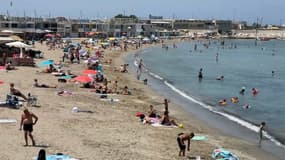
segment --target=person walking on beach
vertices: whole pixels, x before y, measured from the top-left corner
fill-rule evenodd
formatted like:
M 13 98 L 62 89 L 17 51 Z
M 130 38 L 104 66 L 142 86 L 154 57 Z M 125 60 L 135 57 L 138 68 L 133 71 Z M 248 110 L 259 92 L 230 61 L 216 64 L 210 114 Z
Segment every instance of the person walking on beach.
M 140 80 L 140 77 L 142 73 L 142 67 L 144 67 L 144 64 L 142 63 L 142 59 L 140 59 L 139 62 L 137 70 L 137 80 Z
M 22 130 L 22 126 L 23 126 L 25 142 L 25 146 L 28 146 L 28 136 L 30 137 L 32 141 L 32 145 L 35 146 L 36 144 L 35 142 L 32 134 L 33 130 L 33 125 L 37 124 L 38 118 L 35 114 L 31 113 L 28 109 L 24 109 L 23 113 L 21 117 L 20 130 Z M 35 119 L 35 121 L 32 120 Z
M 182 156 L 185 156 L 186 144 L 183 142 L 188 141 L 187 150 L 190 151 L 190 140 L 195 136 L 193 132 L 189 133 L 179 133 L 177 137 L 177 142 L 180 149 L 179 154 L 180 157 L 182 152 Z
M 261 147 L 261 143 L 263 139 L 263 134 L 264 128 L 266 124 L 267 123 L 263 122 L 260 124 L 259 131 L 259 141 L 258 146 Z

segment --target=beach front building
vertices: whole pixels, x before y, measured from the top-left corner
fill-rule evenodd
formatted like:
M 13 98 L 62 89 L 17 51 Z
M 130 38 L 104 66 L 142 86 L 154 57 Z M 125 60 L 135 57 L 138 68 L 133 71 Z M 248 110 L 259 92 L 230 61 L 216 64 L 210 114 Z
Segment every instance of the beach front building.
M 56 33 L 64 37 L 88 37 L 89 32 L 99 33 L 105 36 L 112 37 L 122 37 L 120 36 L 130 37 L 145 36 L 149 37 L 153 35 L 160 37 L 176 36 L 181 35 L 181 30 L 208 30 L 218 32 L 221 34 L 230 34 L 234 27 L 236 30 L 238 24 L 234 23 L 230 20 L 202 20 L 188 19 L 184 20 L 176 19 L 162 19 L 162 17 L 157 18 L 149 17 L 154 19 L 130 18 L 113 18 L 105 20 L 74 19 L 66 19 L 65 17 L 49 18 L 16 17 L 8 17 L 0 14 L 0 30 L 11 30 L 15 33 L 19 34 L 23 39 L 29 39 L 41 37 L 45 34 L 51 32 Z

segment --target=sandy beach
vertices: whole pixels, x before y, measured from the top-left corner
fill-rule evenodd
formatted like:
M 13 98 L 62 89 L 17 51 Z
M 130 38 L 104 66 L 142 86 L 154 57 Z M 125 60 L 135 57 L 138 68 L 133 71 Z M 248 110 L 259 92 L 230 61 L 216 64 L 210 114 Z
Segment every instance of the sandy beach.
M 117 102 L 101 101 L 99 96 L 85 88 L 80 88 L 80 84 L 74 83 L 59 84 L 56 77 L 50 74 L 43 73 L 39 73 L 43 68 L 33 67 L 17 67 L 20 69 L 7 72 L 5 71 L 0 71 L 0 80 L 5 82 L 0 85 L 0 99 L 5 100 L 7 92 L 9 94 L 9 83 L 15 83 L 15 88 L 20 90 L 25 94 L 30 93 L 38 96 L 38 107 L 28 107 L 28 109 L 39 117 L 39 121 L 34 127 L 34 134 L 37 145 L 36 147 L 29 146 L 24 148 L 24 140 L 23 131 L 19 131 L 20 120 L 23 109 L 12 109 L 5 107 L 0 107 L 0 118 L 16 119 L 18 123 L 4 124 L 0 123 L 0 128 L 2 132 L 0 139 L 0 160 L 30 160 L 37 155 L 40 149 L 44 148 L 48 154 L 63 153 L 82 160 L 112 160 L 116 159 L 133 160 L 160 159 L 164 160 L 183 159 L 188 159 L 185 157 L 178 157 L 178 148 L 176 138 L 178 133 L 185 132 L 193 132 L 198 135 L 207 136 L 208 140 L 204 141 L 191 141 L 191 150 L 185 155 L 190 156 L 200 156 L 206 159 L 211 159 L 211 154 L 214 149 L 221 146 L 229 150 L 238 155 L 241 160 L 274 160 L 278 158 L 258 148 L 256 144 L 252 144 L 234 137 L 226 136 L 218 130 L 201 121 L 196 117 L 185 111 L 179 106 L 173 103 L 169 103 L 170 116 L 174 118 L 179 123 L 183 124 L 185 128 L 174 128 L 154 127 L 141 123 L 139 118 L 135 117 L 137 112 L 146 112 L 150 103 L 161 114 L 164 108 L 162 103 L 164 99 L 170 97 L 163 97 L 158 93 L 154 92 L 148 85 L 143 85 L 143 81 L 137 81 L 134 74 L 126 73 L 114 72 L 113 68 L 124 64 L 123 58 L 129 54 L 134 53 L 134 49 L 124 52 L 107 49 L 104 52 L 104 59 L 110 59 L 114 60 L 110 66 L 103 65 L 104 69 L 104 75 L 111 81 L 118 81 L 119 91 L 126 85 L 130 88 L 132 95 L 112 95 L 111 98 L 115 98 L 121 100 Z M 62 54 L 62 49 L 48 50 L 48 46 L 36 43 L 36 48 L 42 50 L 45 54 L 44 59 L 52 59 L 56 61 L 60 61 Z M 65 69 L 70 69 L 74 74 L 79 75 L 86 67 L 85 63 L 78 64 L 66 64 Z M 31 85 L 36 77 L 40 83 L 59 85 L 57 88 L 35 88 Z M 60 89 L 64 89 L 72 92 L 73 96 L 59 96 L 55 93 Z M 74 106 L 84 110 L 90 110 L 95 113 L 72 113 L 71 110 Z M 36 60 L 39 62 L 43 60 Z

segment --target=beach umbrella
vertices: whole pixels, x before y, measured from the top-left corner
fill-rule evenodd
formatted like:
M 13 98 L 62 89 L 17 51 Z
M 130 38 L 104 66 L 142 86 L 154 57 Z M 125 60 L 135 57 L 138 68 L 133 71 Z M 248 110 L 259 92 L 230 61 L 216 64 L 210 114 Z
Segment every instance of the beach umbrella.
M 19 41 L 14 42 L 6 43 L 7 46 L 20 48 L 20 58 L 24 57 L 23 56 L 23 48 L 31 48 L 31 46 Z
M 79 82 L 86 83 L 87 83 L 92 81 L 93 79 L 88 76 L 78 76 L 73 79 Z
M 54 35 L 49 33 L 44 36 L 46 37 L 54 37 Z
M 83 70 L 82 73 L 85 74 L 91 74 L 95 75 L 99 72 L 96 70 Z
M 50 64 L 54 64 L 54 61 L 52 60 L 46 60 L 41 62 L 40 61 L 39 66 L 42 67 L 49 66 Z

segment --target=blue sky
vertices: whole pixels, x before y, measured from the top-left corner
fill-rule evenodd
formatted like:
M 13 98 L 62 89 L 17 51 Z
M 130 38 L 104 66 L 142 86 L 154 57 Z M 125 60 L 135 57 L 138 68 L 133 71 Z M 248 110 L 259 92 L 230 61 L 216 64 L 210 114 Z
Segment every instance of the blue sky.
M 62 16 L 76 18 L 80 17 L 97 18 L 109 18 L 119 13 L 134 14 L 140 17 L 146 17 L 150 14 L 155 15 L 160 15 L 166 18 L 172 18 L 173 16 L 182 19 L 187 19 L 191 18 L 196 19 L 214 19 L 245 20 L 252 24 L 259 17 L 263 19 L 262 23 L 273 24 L 285 24 L 285 0 L 99 0 L 24 0 L 12 0 L 12 8 L 10 5 L 11 0 L 2 0 L 0 3 L 0 14 L 6 14 L 8 10 L 11 15 L 22 16 L 26 13 L 26 15 L 34 17 L 36 11 L 37 16 L 48 17 L 50 12 L 52 17 Z

